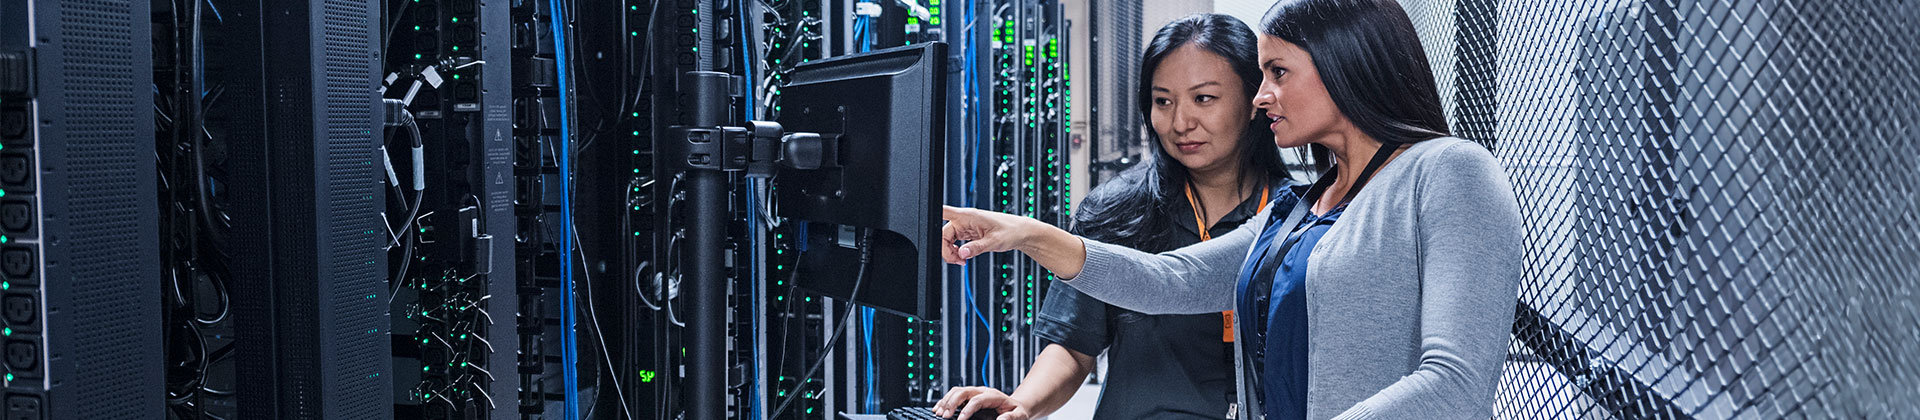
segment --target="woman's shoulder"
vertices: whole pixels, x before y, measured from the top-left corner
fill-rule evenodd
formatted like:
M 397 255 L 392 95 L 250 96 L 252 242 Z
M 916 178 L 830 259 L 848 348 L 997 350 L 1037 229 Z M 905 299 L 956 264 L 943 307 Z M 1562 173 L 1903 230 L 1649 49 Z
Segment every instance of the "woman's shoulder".
M 1105 238 L 1116 231 L 1132 231 L 1139 228 L 1133 225 L 1153 218 L 1146 213 L 1156 209 L 1153 186 L 1144 184 L 1152 181 L 1139 170 L 1127 170 L 1095 187 L 1075 207 L 1074 215 L 1075 233 L 1083 235 Z
M 1417 178 L 1416 183 L 1423 192 L 1422 196 L 1441 197 L 1473 196 L 1492 191 L 1503 191 L 1510 197 L 1513 185 L 1502 163 L 1496 158 L 1488 147 L 1480 143 L 1455 137 L 1443 137 L 1415 144 L 1415 148 L 1408 153 L 1414 156 L 1414 171 L 1407 171 Z
M 1152 171 L 1140 170 L 1124 170 L 1113 178 L 1101 183 L 1088 193 L 1086 200 L 1105 202 L 1137 197 L 1153 193 L 1152 191 L 1146 191 L 1143 184 L 1149 181 Z
M 1490 160 L 1494 159 L 1490 149 L 1480 143 L 1457 137 L 1447 136 L 1414 143 L 1409 149 L 1407 155 L 1424 162 L 1454 162 L 1483 159 Z
M 1417 169 L 1413 174 L 1424 179 L 1453 179 L 1493 177 L 1505 182 L 1506 176 L 1501 164 L 1486 145 L 1457 137 L 1442 137 L 1416 143 L 1402 156 L 1410 157 Z
M 1151 181 L 1149 171 L 1127 170 L 1093 188 L 1077 207 L 1079 211 L 1075 212 L 1077 220 L 1087 220 L 1087 218 L 1112 216 L 1114 212 L 1131 213 L 1138 210 L 1152 210 L 1152 204 L 1158 201 L 1155 196 L 1159 193 L 1153 185 L 1145 185 Z

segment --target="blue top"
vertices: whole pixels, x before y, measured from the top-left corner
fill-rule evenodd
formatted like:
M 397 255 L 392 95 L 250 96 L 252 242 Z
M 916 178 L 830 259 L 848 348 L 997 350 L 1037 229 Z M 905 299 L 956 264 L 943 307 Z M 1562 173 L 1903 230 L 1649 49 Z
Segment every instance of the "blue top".
M 1305 286 L 1308 261 L 1313 248 L 1344 212 L 1346 205 L 1341 205 L 1323 215 L 1307 214 L 1293 231 L 1288 233 L 1284 242 L 1274 241 L 1281 235 L 1279 223 L 1288 212 L 1276 206 L 1244 264 L 1236 306 L 1242 315 L 1242 327 L 1254 334 L 1244 336 L 1254 372 L 1259 376 L 1260 385 L 1256 393 L 1268 419 L 1295 420 L 1306 418 L 1308 369 L 1307 360 L 1308 340 Z M 1270 246 L 1287 246 L 1272 280 L 1256 282 L 1251 278 L 1263 262 Z M 1307 186 L 1296 186 L 1295 195 L 1286 200 L 1278 200 L 1276 204 L 1312 205 L 1297 199 Z

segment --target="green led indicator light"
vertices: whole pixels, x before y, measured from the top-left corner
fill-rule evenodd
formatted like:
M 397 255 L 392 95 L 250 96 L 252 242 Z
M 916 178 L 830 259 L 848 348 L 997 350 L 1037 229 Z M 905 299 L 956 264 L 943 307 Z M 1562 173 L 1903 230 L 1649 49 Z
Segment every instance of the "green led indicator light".
M 638 32 L 637 31 L 633 31 L 629 33 L 632 36 L 638 36 Z
M 416 60 L 421 59 L 423 58 L 422 54 L 414 54 L 414 57 Z
M 421 26 L 417 25 L 414 25 L 416 26 L 413 26 L 413 30 L 417 31 L 422 30 Z
M 635 5 L 634 6 L 630 6 L 630 10 L 634 10 L 637 11 L 639 6 Z
M 8 373 L 6 374 L 5 375 L 5 380 L 9 382 L 13 381 L 15 377 L 12 373 Z
M 453 74 L 453 78 L 457 80 L 462 78 L 462 76 L 458 74 Z M 453 47 L 454 50 L 457 51 L 459 47 L 455 46 L 457 47 Z
M 457 23 L 459 22 L 459 18 L 458 17 L 455 17 L 451 18 L 451 20 L 452 22 Z
M 14 333 L 13 332 L 10 328 L 3 328 L 5 329 L 0 329 L 0 335 L 10 336 Z

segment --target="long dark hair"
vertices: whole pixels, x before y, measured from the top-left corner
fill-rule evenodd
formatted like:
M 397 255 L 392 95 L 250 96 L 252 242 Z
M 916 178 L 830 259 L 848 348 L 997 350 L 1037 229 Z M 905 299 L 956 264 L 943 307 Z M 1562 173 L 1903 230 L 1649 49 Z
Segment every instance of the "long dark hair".
M 1188 205 L 1181 192 L 1190 178 L 1189 170 L 1161 146 L 1157 130 L 1147 130 L 1152 156 L 1096 189 L 1082 204 L 1075 221 L 1076 232 L 1093 239 L 1149 251 L 1171 249 L 1167 240 L 1175 226 L 1171 218 L 1179 206 Z M 1160 29 L 1146 48 L 1139 71 L 1137 95 L 1138 110 L 1145 120 L 1151 121 L 1153 78 L 1163 60 L 1179 47 L 1192 44 L 1225 59 L 1242 82 L 1240 86 L 1250 100 L 1261 82 L 1256 41 L 1253 33 L 1246 24 L 1230 16 L 1218 14 L 1194 14 L 1170 23 Z M 1273 143 L 1269 122 L 1263 116 L 1250 121 L 1234 148 L 1239 160 L 1239 178 L 1247 189 L 1255 191 L 1267 188 L 1269 179 L 1285 176 L 1284 166 Z
M 1310 55 L 1321 80 L 1335 105 L 1362 132 L 1384 143 L 1410 143 L 1448 136 L 1449 128 L 1429 62 L 1412 22 L 1400 4 L 1394 0 L 1280 0 L 1270 8 L 1262 20 L 1263 32 L 1298 46 Z M 1323 170 L 1329 166 L 1329 154 L 1323 146 L 1310 145 L 1316 164 Z

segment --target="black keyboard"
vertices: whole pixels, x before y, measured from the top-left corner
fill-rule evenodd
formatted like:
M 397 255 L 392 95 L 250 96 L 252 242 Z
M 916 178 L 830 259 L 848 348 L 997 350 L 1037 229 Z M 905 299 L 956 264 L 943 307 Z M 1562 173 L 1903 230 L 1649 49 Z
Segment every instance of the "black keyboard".
M 933 408 L 914 407 L 904 407 L 893 410 L 886 415 L 887 420 L 948 420 L 934 413 Z M 990 410 L 982 410 L 975 413 L 970 420 L 994 420 L 998 414 Z

